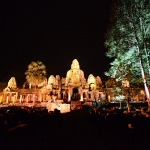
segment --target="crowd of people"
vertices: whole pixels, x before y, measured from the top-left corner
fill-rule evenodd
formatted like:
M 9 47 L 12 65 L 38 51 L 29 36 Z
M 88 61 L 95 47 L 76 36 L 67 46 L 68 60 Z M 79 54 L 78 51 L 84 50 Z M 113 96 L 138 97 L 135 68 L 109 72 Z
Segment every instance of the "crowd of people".
M 72 137 L 72 139 L 68 138 L 72 143 L 72 140 L 78 138 L 76 137 L 85 136 L 88 141 L 88 135 L 93 138 L 89 138 L 89 139 L 92 144 L 92 140 L 95 140 L 101 139 L 103 144 L 108 142 L 104 140 L 102 136 L 106 136 L 110 140 L 118 142 L 114 140 L 124 140 L 130 143 L 131 142 L 137 145 L 137 140 L 140 144 L 142 138 L 142 142 L 147 140 L 147 135 L 149 134 L 150 118 L 149 112 L 147 112 L 147 109 L 143 109 L 141 108 L 140 112 L 135 110 L 128 113 L 123 109 L 119 109 L 118 107 L 106 108 L 108 107 L 95 107 L 84 105 L 82 105 L 82 109 L 74 110 L 66 114 L 61 114 L 57 109 L 53 112 L 48 112 L 44 107 L 38 108 L 33 108 L 24 106 L 22 107 L 13 106 L 0 108 L 0 124 L 1 142 L 5 143 L 6 140 L 4 135 L 8 133 L 13 137 L 13 142 L 15 142 L 15 138 L 19 139 L 16 134 L 18 128 L 22 128 L 24 135 L 21 135 L 21 138 L 24 139 L 29 138 L 31 142 L 35 137 L 37 141 L 42 135 L 47 136 L 49 142 L 50 142 L 49 138 L 56 138 L 56 143 L 59 140 L 65 142 L 65 138 L 67 139 L 68 135 Z M 55 134 L 60 136 L 57 141 L 57 137 L 55 137 Z M 28 130 L 25 129 L 24 126 L 28 126 Z M 10 134 L 14 129 L 14 135 Z M 19 136 L 23 132 L 19 131 Z M 40 143 L 35 143 L 38 145 L 43 145 Z M 64 140 L 61 136 L 65 136 Z M 35 146 L 33 142 L 31 146 Z M 96 136 L 95 139 L 91 136 Z M 48 143 L 47 147 L 51 146 Z M 24 143 L 21 140 L 20 143 Z M 109 142 L 112 144 L 113 146 L 113 142 Z M 55 145 L 55 143 L 52 144 Z
M 53 118 L 49 116 L 53 113 L 48 113 L 47 109 L 44 107 L 36 108 L 24 106 L 11 106 L 7 107 L 4 107 L 0 108 L 0 132 L 4 132 L 7 131 L 12 128 L 16 126 L 18 126 L 18 127 L 23 124 L 30 125 L 37 123 L 38 122 L 39 124 L 42 118 L 44 122 L 44 120 L 47 116 L 47 120 L 51 118 Z

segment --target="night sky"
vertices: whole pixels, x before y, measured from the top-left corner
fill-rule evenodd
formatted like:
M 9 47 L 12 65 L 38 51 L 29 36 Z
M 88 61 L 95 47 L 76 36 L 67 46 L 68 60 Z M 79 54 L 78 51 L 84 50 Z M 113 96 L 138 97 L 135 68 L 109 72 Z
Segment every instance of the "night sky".
M 80 65 L 80 69 L 84 71 L 85 76 L 86 80 L 90 74 L 101 77 L 102 81 L 107 80 L 107 78 L 103 73 L 109 69 L 111 60 L 105 56 L 107 50 L 104 46 L 104 35 L 106 32 L 109 22 L 110 8 L 111 4 L 111 0 L 46 0 L 42 1 L 35 0 L 31 2 L 31 0 L 26 0 L 24 1 L 5 1 L 1 2 L 1 17 L 2 15 L 0 26 L 0 82 L 7 82 L 12 76 L 16 77 L 17 84 L 22 84 L 26 81 L 24 73 L 27 69 L 27 66 L 33 61 L 41 61 L 45 64 L 47 71 L 47 78 L 51 75 L 60 75 L 60 77 L 66 77 L 67 71 L 71 68 L 71 64 L 73 59 L 78 59 Z

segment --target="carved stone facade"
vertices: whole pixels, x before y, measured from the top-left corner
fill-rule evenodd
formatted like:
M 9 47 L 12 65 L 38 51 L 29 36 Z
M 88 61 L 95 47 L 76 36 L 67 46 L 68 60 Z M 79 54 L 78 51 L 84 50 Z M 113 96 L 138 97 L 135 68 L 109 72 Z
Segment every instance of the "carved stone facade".
M 84 73 L 80 68 L 79 61 L 78 63 L 77 59 L 75 59 L 72 61 L 71 68 L 67 73 L 65 83 L 66 86 L 69 86 L 67 85 L 74 87 L 78 87 L 83 85 L 87 82 L 85 82 Z
M 74 59 L 71 65 L 71 69 L 67 71 L 66 78 L 62 78 L 58 75 L 55 77 L 52 75 L 49 76 L 48 80 L 46 79 L 41 85 L 36 88 L 34 86 L 34 88 L 30 85 L 27 86 L 26 89 L 17 89 L 16 85 L 17 85 L 14 77 L 11 78 L 8 84 L 8 87 L 6 87 L 3 93 L 6 96 L 3 96 L 4 101 L 12 102 L 12 100 L 11 96 L 14 95 L 14 102 L 17 101 L 21 102 L 40 101 L 40 102 L 50 100 L 56 99 L 65 100 L 63 101 L 78 100 L 82 101 L 85 100 L 97 100 L 102 97 L 101 96 L 100 92 L 102 88 L 102 82 L 99 76 L 95 77 L 91 74 L 89 76 L 87 80 L 87 82 L 84 76 L 84 72 L 80 69 L 80 67 L 79 63 L 77 59 Z M 12 92 L 15 92 L 15 93 L 12 94 Z
M 80 67 L 79 63 L 77 59 L 72 60 L 71 69 L 68 71 L 67 72 L 65 80 L 65 90 L 67 87 L 68 95 L 68 100 L 82 100 L 80 101 L 87 100 L 99 100 L 97 99 L 101 97 L 100 96 L 99 92 L 102 87 L 102 83 L 100 77 L 94 77 L 91 73 L 89 76 L 87 82 L 84 76 L 84 72 L 80 69 Z
M 73 59 L 70 70 L 68 70 L 65 78 L 60 78 L 59 74 L 55 77 L 52 75 L 49 76 L 48 81 L 46 78 L 39 86 L 34 88 L 30 85 L 29 84 L 26 88 L 20 89 L 17 88 L 17 84 L 15 78 L 13 77 L 9 80 L 8 85 L 4 90 L 2 95 L 0 95 L 0 102 L 13 103 L 18 102 L 22 103 L 23 102 L 29 103 L 31 102 L 35 103 L 37 100 L 38 102 L 49 101 L 62 100 L 65 102 L 72 100 L 88 101 L 89 100 L 96 101 L 100 100 L 104 100 L 106 99 L 110 101 L 114 99 L 114 96 L 111 90 L 113 85 L 115 84 L 114 80 L 109 80 L 109 84 L 106 85 L 108 86 L 106 89 L 102 88 L 102 82 L 100 77 L 98 76 L 96 77 L 92 74 L 89 75 L 87 81 L 84 76 L 84 72 L 80 69 L 80 67 L 79 63 L 77 59 Z M 140 94 L 141 88 L 137 93 L 132 89 L 131 93 L 132 93 L 133 100 L 136 99 L 138 100 L 145 99 L 145 94 L 143 90 Z M 122 82 L 122 87 L 123 87 L 128 90 L 130 89 L 131 90 L 128 79 L 124 79 Z

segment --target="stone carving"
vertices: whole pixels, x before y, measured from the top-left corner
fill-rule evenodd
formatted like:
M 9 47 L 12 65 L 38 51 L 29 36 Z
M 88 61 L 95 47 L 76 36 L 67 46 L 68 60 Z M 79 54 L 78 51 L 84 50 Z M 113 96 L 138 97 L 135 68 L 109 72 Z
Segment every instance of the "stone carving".
M 90 83 L 96 84 L 96 78 L 92 75 L 94 74 L 90 74 L 87 81 L 89 85 L 90 84 L 92 84 Z
M 61 99 L 61 97 L 64 101 L 71 100 L 78 100 L 82 101 L 85 99 L 87 99 L 88 101 L 89 98 L 93 100 L 94 99 L 98 100 L 99 92 L 100 87 L 102 86 L 102 82 L 99 76 L 95 77 L 91 74 L 89 76 L 87 81 L 86 83 L 86 79 L 84 77 L 84 73 L 80 68 L 80 67 L 79 63 L 77 59 L 72 60 L 71 69 L 67 71 L 66 78 L 60 78 L 60 76 L 59 75 L 53 76 L 54 75 L 49 76 L 48 81 L 45 77 L 39 84 L 39 82 L 35 84 L 35 85 L 31 82 L 26 81 L 26 83 L 24 83 L 23 87 L 29 89 L 27 90 L 24 89 L 25 92 L 21 93 L 20 100 L 21 103 L 22 99 L 26 99 L 28 101 L 27 99 L 29 98 L 29 101 L 31 98 L 34 104 L 37 97 L 39 101 L 46 100 L 50 100 Z M 8 83 L 8 85 L 6 89 L 5 87 L 6 94 L 5 92 L 6 95 L 8 91 L 12 91 L 15 92 L 11 89 L 15 89 L 17 87 L 16 82 L 14 77 L 12 77 Z M 28 97 L 29 96 L 27 93 L 29 91 L 31 93 L 34 86 L 38 87 L 38 90 L 36 90 L 36 94 L 34 94 L 34 98 Z M 51 94 L 52 92 L 52 96 Z
M 102 82 L 100 77 L 98 75 L 96 78 L 96 86 L 101 87 L 102 86 Z
M 11 78 L 8 83 L 8 86 L 7 87 L 11 89 L 16 89 L 17 88 L 17 84 L 15 78 L 16 77 L 11 77 Z
M 67 85 L 75 87 L 79 87 L 81 85 L 85 84 L 84 72 L 81 70 L 80 69 L 79 63 L 77 59 L 75 59 L 72 61 L 71 68 L 67 73 L 66 78 L 65 85 Z
M 92 90 L 96 89 L 96 78 L 92 75 L 94 74 L 90 74 L 87 81 L 88 84 L 90 89 Z
M 55 77 L 52 75 L 48 78 L 48 85 L 51 85 L 49 84 L 54 85 L 55 85 L 56 81 Z
M 52 90 L 53 86 L 55 85 L 56 81 L 55 77 L 52 75 L 48 78 L 47 90 L 48 89 Z
M 61 80 L 61 84 L 64 85 L 66 81 L 65 82 L 65 78 L 62 77 Z
M 60 76 L 58 75 L 56 75 L 55 82 L 55 84 L 60 86 Z
M 122 83 L 122 87 L 130 87 L 129 80 L 128 82 L 127 78 L 123 78 Z
M 11 77 L 11 78 L 8 82 L 8 84 L 6 88 L 5 87 L 4 92 L 7 92 L 8 90 L 8 92 L 12 90 L 16 90 L 17 88 L 17 84 L 15 78 L 16 77 Z
M 56 80 L 60 81 L 60 76 L 58 75 L 56 75 Z
M 56 75 L 56 79 L 53 75 L 51 75 L 48 80 L 47 89 L 55 88 L 56 89 L 60 88 L 61 86 L 60 76 L 58 75 Z

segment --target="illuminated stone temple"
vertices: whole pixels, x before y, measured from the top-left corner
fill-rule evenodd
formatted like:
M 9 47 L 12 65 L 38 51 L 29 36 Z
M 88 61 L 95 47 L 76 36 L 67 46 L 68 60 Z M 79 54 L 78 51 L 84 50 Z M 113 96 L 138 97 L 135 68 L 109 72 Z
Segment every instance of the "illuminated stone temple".
M 22 102 L 23 101 L 28 102 L 33 101 L 34 98 L 36 102 L 37 101 L 41 102 L 43 101 L 55 99 L 62 100 L 70 101 L 71 100 L 78 100 L 82 101 L 87 100 L 97 100 L 101 97 L 102 91 L 102 82 L 99 76 L 95 77 L 91 74 L 89 76 L 87 80 L 86 80 L 84 76 L 84 72 L 80 69 L 80 67 L 79 63 L 77 59 L 73 59 L 71 66 L 71 69 L 67 71 L 66 78 L 62 78 L 58 75 L 55 77 L 52 75 L 49 76 L 48 80 L 46 80 L 37 87 L 39 88 L 32 88 L 32 85 L 30 84 L 26 86 L 24 84 L 23 88 L 24 87 L 23 89 L 18 89 L 14 77 L 12 77 L 8 84 L 8 87 L 5 88 L 3 92 L 3 96 L 1 98 L 2 101 L 6 101 L 7 98 L 7 102 L 12 102 L 12 94 L 14 98 L 14 101 L 18 101 Z M 12 84 L 13 88 L 10 87 L 10 81 Z
M 35 88 L 34 86 L 29 83 L 30 84 L 24 84 L 22 89 L 17 88 L 17 84 L 14 76 L 9 81 L 7 86 L 3 91 L 3 92 L 0 96 L 0 103 L 26 103 L 34 105 L 37 102 L 41 104 L 41 103 L 46 102 L 53 102 L 60 101 L 64 103 L 68 103 L 70 101 L 85 101 L 83 102 L 91 101 L 106 100 L 110 101 L 114 99 L 114 95 L 111 92 L 112 87 L 102 88 L 102 82 L 100 77 L 98 76 L 95 77 L 93 74 L 90 74 L 86 80 L 84 76 L 84 72 L 80 69 L 80 67 L 79 63 L 77 59 L 73 59 L 71 66 L 71 69 L 67 71 L 66 76 L 64 79 L 62 76 L 62 79 L 59 75 L 53 76 L 55 75 L 50 75 L 48 79 L 46 79 Z M 130 86 L 128 81 L 125 78 L 122 82 L 122 86 L 125 88 L 129 89 Z M 143 94 L 144 92 L 142 94 L 138 94 L 142 96 L 134 95 L 133 99 L 138 101 L 139 98 L 145 99 L 145 94 Z M 134 89 L 130 88 L 135 94 Z M 140 88 L 139 91 L 141 92 Z
M 86 100 L 98 100 L 98 99 L 100 96 L 100 92 L 99 92 L 102 86 L 102 83 L 100 77 L 99 78 L 100 83 L 99 85 L 96 81 L 96 78 L 92 75 L 93 74 L 89 75 L 87 82 L 84 76 L 84 72 L 80 69 L 80 67 L 79 63 L 77 59 L 72 60 L 71 69 L 67 72 L 65 80 L 65 87 L 67 87 L 68 91 L 68 100 L 74 100 L 80 99 L 81 101 Z

